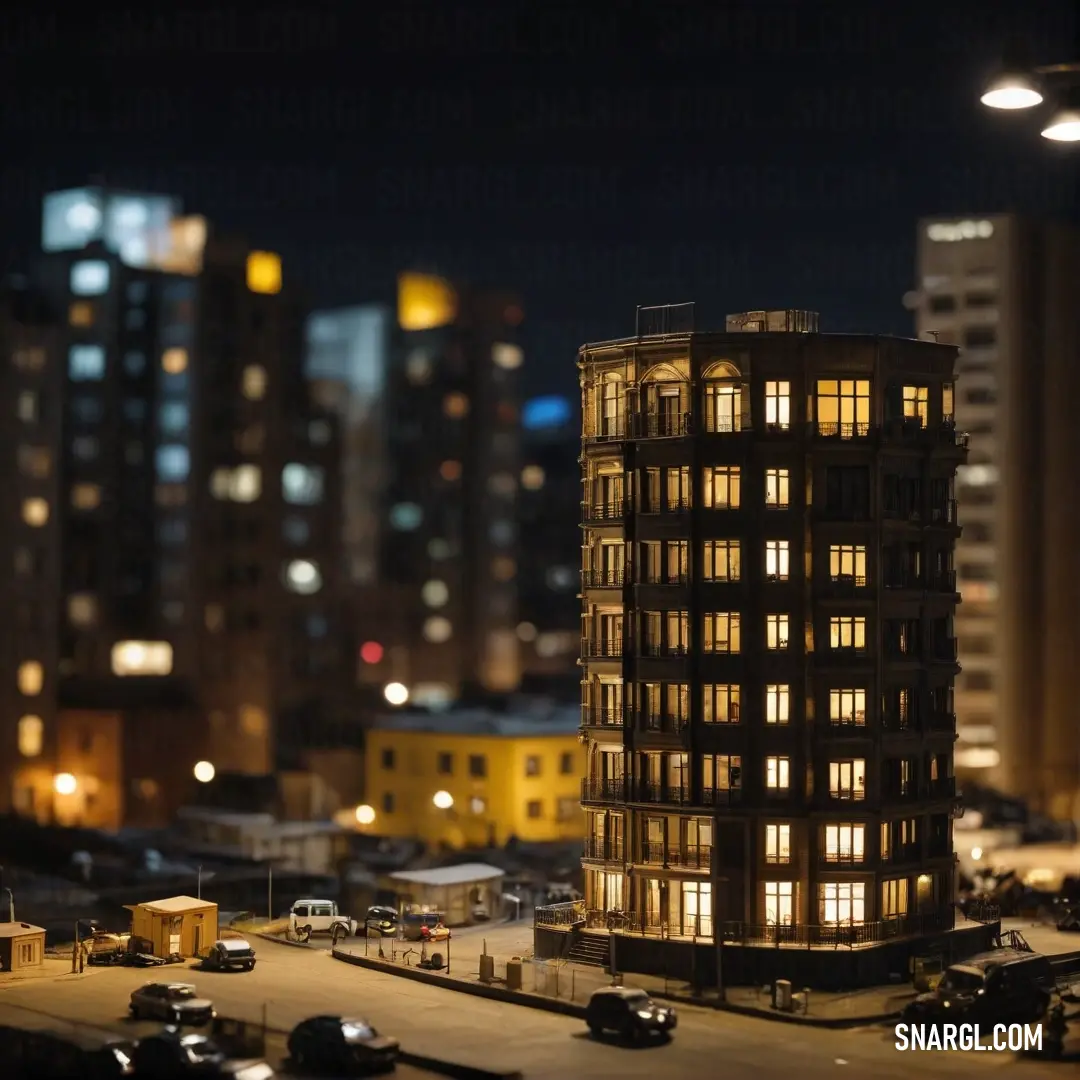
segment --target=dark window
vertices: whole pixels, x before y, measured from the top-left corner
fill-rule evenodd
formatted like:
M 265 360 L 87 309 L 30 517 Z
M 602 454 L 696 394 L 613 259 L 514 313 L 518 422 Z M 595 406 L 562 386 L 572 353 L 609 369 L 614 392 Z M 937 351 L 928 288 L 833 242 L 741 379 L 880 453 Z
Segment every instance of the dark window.
M 437 760 L 437 771 L 443 775 L 450 775 L 453 771 L 453 755 L 448 752 L 439 752 Z
M 963 674 L 966 689 L 973 691 L 989 691 L 993 689 L 993 676 L 991 672 L 974 671 L 970 671 Z
M 950 295 L 930 296 L 929 310 L 933 313 L 943 313 L 954 312 L 957 306 L 955 298 Z
M 474 778 L 485 778 L 487 775 L 486 758 L 484 755 L 470 755 L 469 760 L 469 775 Z
M 965 296 L 965 305 L 969 308 L 987 308 L 994 307 L 997 302 L 997 298 L 995 294 L 991 293 L 970 293 Z
M 997 400 L 996 390 L 989 388 L 974 388 L 966 392 L 966 400 L 968 404 L 975 405 L 995 405 Z
M 825 498 L 826 509 L 830 515 L 846 519 L 868 519 L 870 511 L 870 473 L 868 467 L 857 466 L 855 467 L 831 467 L 826 469 Z
M 996 343 L 996 330 L 992 327 L 969 327 L 964 334 L 964 348 L 978 348 L 993 347 Z
M 542 815 L 542 802 L 539 800 L 532 800 L 527 803 L 527 816 L 531 819 L 539 819 Z
M 560 758 L 560 773 L 563 775 L 571 775 L 574 771 L 574 757 L 572 753 L 568 752 L 564 752 Z
M 381 753 L 382 768 L 386 770 L 393 770 L 395 766 L 395 751 L 391 748 L 384 748 Z
M 395 808 L 394 794 L 391 792 L 384 792 L 382 800 L 382 805 L 384 813 L 393 813 Z
M 528 777 L 536 777 L 540 775 L 541 771 L 541 761 L 539 756 L 531 755 L 526 758 L 525 765 L 525 775 Z

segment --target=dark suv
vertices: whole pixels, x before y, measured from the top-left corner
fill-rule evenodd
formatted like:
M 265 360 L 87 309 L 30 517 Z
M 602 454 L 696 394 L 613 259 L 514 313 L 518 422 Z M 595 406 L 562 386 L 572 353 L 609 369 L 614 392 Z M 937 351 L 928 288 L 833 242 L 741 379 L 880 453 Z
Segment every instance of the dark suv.
M 644 990 L 622 987 L 605 987 L 593 992 L 586 1010 L 586 1022 L 590 1032 L 596 1038 L 607 1032 L 614 1032 L 629 1042 L 645 1036 L 669 1037 L 677 1023 L 674 1009 L 654 1002 Z

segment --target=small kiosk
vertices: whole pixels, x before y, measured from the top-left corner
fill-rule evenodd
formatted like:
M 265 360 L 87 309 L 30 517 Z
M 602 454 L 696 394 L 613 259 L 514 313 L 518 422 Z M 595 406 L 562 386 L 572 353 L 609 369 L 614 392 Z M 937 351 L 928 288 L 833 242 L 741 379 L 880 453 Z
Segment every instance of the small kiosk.
M 171 898 L 134 905 L 125 905 L 132 913 L 132 935 L 150 941 L 153 955 L 165 958 L 176 956 L 189 957 L 199 956 L 218 939 L 218 906 L 214 903 L 186 896 L 178 896 Z

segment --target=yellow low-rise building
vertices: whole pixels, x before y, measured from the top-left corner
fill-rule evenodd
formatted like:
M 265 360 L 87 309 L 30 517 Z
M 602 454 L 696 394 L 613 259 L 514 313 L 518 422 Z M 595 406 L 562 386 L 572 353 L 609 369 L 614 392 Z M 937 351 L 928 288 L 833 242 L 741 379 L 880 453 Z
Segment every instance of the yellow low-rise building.
M 381 719 L 367 734 L 365 761 L 365 804 L 356 815 L 364 831 L 377 835 L 420 839 L 432 846 L 473 847 L 504 844 L 511 839 L 534 843 L 574 840 L 581 837 L 585 819 L 580 804 L 580 779 L 585 769 L 585 750 L 579 740 L 580 709 L 562 709 L 541 718 L 468 711 L 428 715 L 400 714 Z

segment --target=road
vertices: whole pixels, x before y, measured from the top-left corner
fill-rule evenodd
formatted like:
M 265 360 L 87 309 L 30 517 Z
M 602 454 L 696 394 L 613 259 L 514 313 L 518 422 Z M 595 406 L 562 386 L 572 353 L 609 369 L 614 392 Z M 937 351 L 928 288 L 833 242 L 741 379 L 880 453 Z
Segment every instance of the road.
M 834 1077 L 838 1070 L 879 1077 L 908 1078 L 920 1071 L 938 1078 L 969 1077 L 973 1068 L 1008 1068 L 1021 1080 L 1061 1077 L 1061 1065 L 1017 1060 L 1013 1054 L 986 1053 L 976 1062 L 963 1052 L 898 1053 L 891 1032 L 875 1028 L 846 1031 L 816 1029 L 688 1007 L 680 1009 L 679 1028 L 671 1044 L 634 1049 L 591 1040 L 580 1021 L 528 1008 L 491 1001 L 344 964 L 320 950 L 299 949 L 267 942 L 259 950 L 259 962 L 254 972 L 212 974 L 175 967 L 157 970 L 105 969 L 81 979 L 35 980 L 13 985 L 0 993 L 0 1023 L 24 1009 L 119 1030 L 133 1030 L 123 1019 L 131 990 L 140 983 L 162 978 L 191 980 L 222 1014 L 257 1022 L 264 1018 L 271 1028 L 288 1029 L 305 1017 L 321 1013 L 360 1014 L 415 1053 L 500 1070 L 520 1069 L 528 1080 L 619 1076 L 624 1080 L 676 1077 L 716 1073 L 720 1055 L 724 1076 L 754 1080 L 797 1069 L 801 1078 Z

